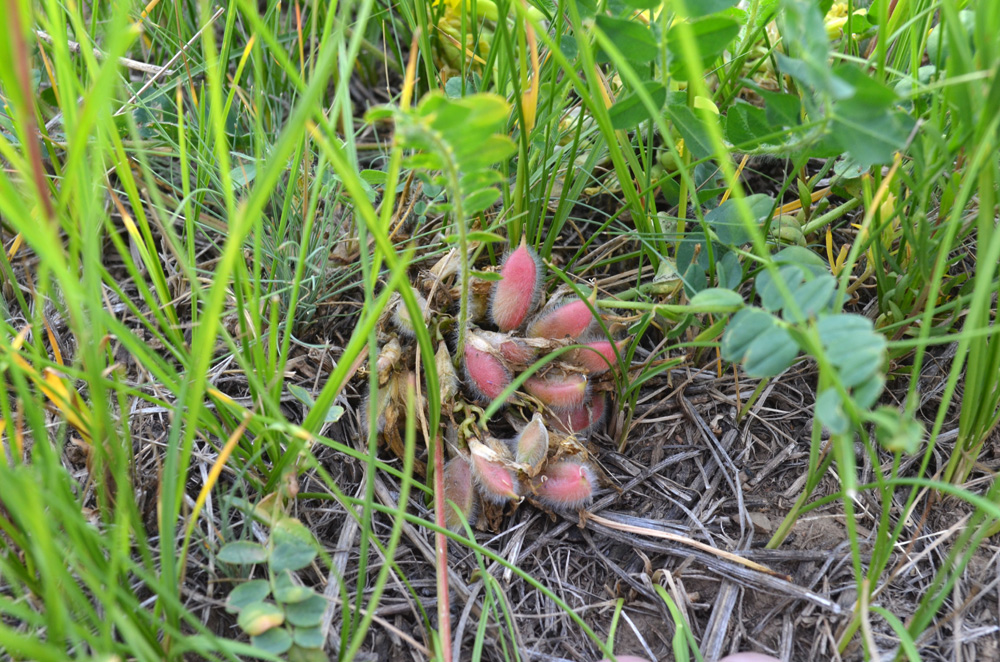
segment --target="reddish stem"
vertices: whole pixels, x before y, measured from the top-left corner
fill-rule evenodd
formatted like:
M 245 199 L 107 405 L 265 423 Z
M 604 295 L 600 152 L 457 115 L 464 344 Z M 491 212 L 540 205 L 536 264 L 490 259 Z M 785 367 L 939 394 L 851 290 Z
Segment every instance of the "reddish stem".
M 46 174 L 38 141 L 39 135 L 35 115 L 30 103 L 33 96 L 29 66 L 30 57 L 21 24 L 21 13 L 15 0 L 10 0 L 7 4 L 8 14 L 13 18 L 13 24 L 9 30 L 11 38 L 11 54 L 14 59 L 14 68 L 21 95 L 19 102 L 15 105 L 20 106 L 23 135 L 30 161 L 33 176 L 40 202 L 47 220 L 51 222 L 55 222 L 55 214 L 48 188 Z
M 439 633 L 439 640 L 443 662 L 452 662 L 451 632 L 450 617 L 450 606 L 447 567 L 447 538 L 444 533 L 439 531 L 435 533 L 435 547 L 438 601 L 437 606 Z M 434 447 L 434 488 L 435 522 L 440 529 L 445 529 L 445 506 L 443 440 L 439 435 L 435 440 Z

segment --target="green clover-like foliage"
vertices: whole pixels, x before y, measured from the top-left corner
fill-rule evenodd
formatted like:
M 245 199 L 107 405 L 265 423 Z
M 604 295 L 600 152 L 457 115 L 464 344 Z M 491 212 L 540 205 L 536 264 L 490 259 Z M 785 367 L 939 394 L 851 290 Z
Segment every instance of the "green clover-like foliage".
M 752 377 L 765 378 L 776 376 L 792 365 L 802 351 L 810 351 L 809 334 L 814 330 L 827 363 L 834 373 L 831 377 L 840 388 L 827 387 L 818 394 L 815 409 L 816 417 L 834 434 L 846 434 L 851 425 L 843 397 L 845 392 L 859 411 L 867 411 L 875 404 L 884 387 L 883 367 L 887 356 L 887 342 L 883 335 L 876 331 L 872 322 L 861 315 L 837 312 L 833 307 L 836 290 L 836 281 L 816 254 L 804 248 L 792 246 L 783 250 L 774 257 L 778 267 L 776 274 L 763 270 L 754 281 L 761 306 L 744 307 L 732 317 L 720 343 L 723 359 L 741 363 L 745 372 Z
M 315 654 L 322 654 L 324 640 L 320 626 L 328 601 L 311 588 L 296 583 L 293 572 L 311 564 L 318 552 L 318 544 L 309 530 L 296 518 L 284 517 L 273 524 L 267 545 L 246 541 L 235 541 L 222 546 L 216 559 L 235 565 L 267 564 L 267 579 L 251 580 L 238 585 L 231 591 L 226 603 L 226 610 L 237 615 L 237 623 L 244 632 L 251 637 L 251 643 L 261 651 L 275 655 L 288 654 L 289 659 L 321 659 Z

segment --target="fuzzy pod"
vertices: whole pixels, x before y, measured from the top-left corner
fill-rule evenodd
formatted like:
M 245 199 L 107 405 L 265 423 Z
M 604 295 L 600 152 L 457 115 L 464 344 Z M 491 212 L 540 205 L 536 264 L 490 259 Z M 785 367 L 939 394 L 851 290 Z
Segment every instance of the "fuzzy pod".
M 538 474 L 548 454 L 549 446 L 549 433 L 540 414 L 535 413 L 531 421 L 523 428 L 514 441 L 515 462 L 526 466 L 525 473 L 532 477 Z
M 494 353 L 498 353 L 509 364 L 526 365 L 533 363 L 539 352 L 539 347 L 535 346 L 541 343 L 536 339 L 527 339 L 513 336 L 507 333 L 494 332 L 477 329 L 474 334 L 480 349 L 485 348 L 479 344 L 479 340 L 483 340 Z
M 471 278 L 468 293 L 468 321 L 478 324 L 486 321 L 489 315 L 490 302 L 493 286 L 493 282 L 478 278 Z M 461 289 L 457 287 L 453 289 L 453 295 L 456 301 L 460 297 Z
M 569 458 L 548 464 L 545 469 L 532 483 L 533 492 L 540 502 L 551 508 L 569 510 L 578 509 L 589 504 L 597 487 L 597 477 L 593 468 L 585 461 L 575 458 Z
M 393 323 L 400 333 L 407 337 L 411 338 L 415 336 L 415 330 L 413 320 L 404 302 L 401 298 L 395 306 L 394 312 L 392 318 Z M 414 290 L 414 295 L 421 313 L 422 317 L 421 323 L 425 325 L 429 318 L 430 309 L 427 300 L 418 292 Z
M 542 272 L 540 260 L 522 237 L 521 245 L 506 256 L 500 268 L 501 280 L 495 283 L 490 302 L 490 317 L 501 332 L 508 332 L 519 328 L 537 303 L 541 289 Z
M 607 397 L 605 393 L 597 393 L 587 402 L 578 407 L 572 409 L 554 412 L 548 417 L 549 422 L 555 427 L 569 433 L 582 434 L 590 431 L 604 419 L 607 411 Z
M 450 405 L 458 393 L 459 387 L 459 379 L 452 362 L 451 355 L 445 343 L 441 341 L 435 355 L 435 363 L 437 370 L 439 380 L 441 401 Z
M 365 397 L 360 420 L 363 429 L 368 430 L 368 420 L 370 409 L 374 405 L 376 413 L 376 432 L 380 434 L 384 429 L 386 421 L 385 417 L 386 409 L 390 400 L 390 390 L 387 388 L 378 388 L 373 401 L 371 394 Z
M 501 359 L 490 351 L 489 345 L 472 333 L 467 335 L 464 353 L 464 365 L 468 385 L 480 401 L 490 401 L 496 399 L 510 383 L 512 379 L 510 371 Z
M 606 339 L 583 343 L 584 347 L 578 348 L 567 352 L 566 361 L 585 369 L 592 375 L 597 375 L 606 372 L 612 367 L 618 367 L 619 363 L 616 353 L 616 348 L 619 355 L 622 354 L 629 339 L 625 339 L 614 343 Z
M 506 466 L 503 456 L 498 450 L 502 448 L 498 442 L 487 445 L 471 439 L 469 444 L 472 475 L 481 496 L 486 500 L 497 504 L 501 504 L 509 500 L 517 500 L 520 496 L 520 484 L 514 471 Z
M 543 310 L 527 327 L 526 336 L 531 337 L 558 339 L 569 338 L 574 340 L 585 334 L 595 322 L 595 318 L 591 308 L 596 300 L 588 302 L 580 299 L 577 299 L 547 310 Z
M 501 354 L 507 361 L 517 364 L 528 365 L 534 362 L 538 353 L 538 349 L 525 343 L 523 339 L 515 338 L 510 338 L 500 343 L 498 348 Z
M 380 348 L 376 364 L 376 370 L 378 377 L 378 384 L 384 385 L 394 373 L 394 369 L 401 359 L 403 354 L 402 347 L 398 339 L 394 336 Z
M 524 383 L 525 390 L 544 404 L 555 410 L 570 410 L 578 408 L 586 402 L 588 395 L 588 388 L 589 384 L 586 376 L 578 373 L 551 373 L 545 377 L 530 377 Z
M 457 456 L 448 462 L 444 468 L 443 475 L 444 495 L 446 500 L 445 509 L 445 525 L 450 530 L 458 532 L 464 528 L 458 510 L 470 525 L 474 523 L 477 513 L 477 504 L 473 482 L 472 468 L 469 460 L 462 456 Z
M 395 427 L 401 412 L 405 410 L 406 404 L 406 384 L 414 378 L 412 371 L 406 370 L 401 372 L 393 372 L 384 386 L 378 387 L 375 396 L 374 403 L 376 414 L 376 431 L 380 434 L 384 432 L 388 426 L 389 430 Z M 363 429 L 368 429 L 368 418 L 372 404 L 371 396 L 365 398 L 361 420 Z

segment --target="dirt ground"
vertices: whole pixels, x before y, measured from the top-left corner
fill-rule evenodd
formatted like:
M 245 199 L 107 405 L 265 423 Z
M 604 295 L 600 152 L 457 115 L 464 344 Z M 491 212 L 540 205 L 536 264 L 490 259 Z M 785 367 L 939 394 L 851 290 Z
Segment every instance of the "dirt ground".
M 606 636 L 618 598 L 626 602 L 616 638 L 615 651 L 669 661 L 674 627 L 669 611 L 652 586 L 660 582 L 682 609 L 707 661 L 741 649 L 765 652 L 786 660 L 860 660 L 861 651 L 856 639 L 841 656 L 836 641 L 849 622 L 857 594 L 842 505 L 838 499 L 801 517 L 779 549 L 764 549 L 802 488 L 809 454 L 813 367 L 804 363 L 773 381 L 742 421 L 735 415 L 757 384 L 741 379 L 738 393 L 733 376 L 679 368 L 650 386 L 637 405 L 628 434 L 614 438 L 605 431 L 593 440 L 609 483 L 584 520 L 556 517 L 526 505 L 504 514 L 499 531 L 481 531 L 478 540 L 561 596 L 596 632 Z M 978 550 L 934 625 L 919 643 L 923 660 L 990 660 L 1000 655 L 1000 550 L 993 540 Z M 968 510 L 952 499 L 932 504 L 920 499 L 873 601 L 905 622 L 943 562 Z M 495 565 L 488 570 L 500 581 L 524 659 L 594 661 L 602 656 L 568 617 L 521 578 Z M 453 621 L 457 660 L 470 658 L 483 591 L 475 558 L 454 543 L 450 549 Z M 423 641 L 418 613 L 398 585 L 383 598 L 384 622 L 368 648 L 379 659 L 419 659 L 405 637 Z M 434 606 L 433 541 L 429 532 L 410 528 L 398 559 L 411 581 L 423 587 L 429 614 Z M 855 503 L 862 564 L 866 561 L 879 510 L 871 492 L 862 492 Z M 745 567 L 705 551 L 648 534 L 662 531 L 690 538 L 767 567 L 773 574 Z M 872 635 L 881 652 L 895 651 L 899 641 L 884 621 L 872 618 Z M 495 627 L 487 629 L 485 659 L 503 659 Z M 816 498 L 837 491 L 838 481 L 831 472 L 816 490 Z M 332 516 L 327 540 L 335 540 L 342 518 Z M 862 482 L 873 473 L 859 447 Z M 361 471 L 345 467 L 343 479 Z M 907 496 L 900 490 L 895 513 Z M 621 453 L 615 447 L 619 439 L 626 440 Z M 347 586 L 353 586 L 348 564 Z

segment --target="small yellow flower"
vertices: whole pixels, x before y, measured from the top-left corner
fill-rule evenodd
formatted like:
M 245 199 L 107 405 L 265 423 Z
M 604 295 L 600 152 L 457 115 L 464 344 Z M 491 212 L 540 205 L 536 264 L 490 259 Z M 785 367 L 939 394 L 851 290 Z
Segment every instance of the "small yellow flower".
M 476 10 L 480 17 L 495 22 L 499 15 L 496 5 L 489 0 L 478 0 L 475 6 Z M 444 5 L 446 15 L 459 17 L 460 21 L 462 0 L 435 0 L 434 6 Z M 472 9 L 472 4 L 469 0 L 465 0 L 466 12 L 471 15 Z
M 708 97 L 698 95 L 694 99 L 693 104 L 695 108 L 709 111 L 716 115 L 720 115 L 717 105 Z
M 446 80 L 462 71 L 464 60 L 466 69 L 480 70 L 489 52 L 490 43 L 489 38 L 492 34 L 492 30 L 482 23 L 484 18 L 492 22 L 497 14 L 495 5 L 485 1 L 476 4 L 478 16 L 471 15 L 471 8 L 466 5 L 465 31 L 463 31 L 461 0 L 436 0 L 435 5 L 444 5 L 444 11 L 436 25 L 438 36 L 438 47 L 435 60 L 437 65 L 442 72 L 442 80 Z M 472 33 L 477 33 L 475 40 Z
M 883 221 L 893 216 L 896 205 L 896 196 L 889 192 L 885 200 L 880 204 L 879 211 Z
M 830 266 L 831 272 L 834 277 L 838 276 L 843 269 L 849 252 L 850 246 L 846 244 L 841 246 L 840 252 L 835 257 L 833 246 L 833 236 L 829 225 L 826 231 L 826 244 L 828 259 Z
M 433 7 L 443 7 L 443 11 L 436 25 L 438 36 L 438 47 L 436 55 L 436 64 L 442 71 L 442 82 L 461 71 L 464 59 L 466 69 L 480 71 L 488 56 L 495 26 L 500 17 L 497 5 L 491 0 L 475 0 L 475 15 L 473 15 L 473 0 L 434 0 Z M 544 20 L 544 15 L 536 8 L 530 5 L 524 11 L 535 20 Z M 512 4 L 510 13 L 507 18 L 514 19 L 516 14 Z M 463 5 L 465 14 L 465 33 L 462 21 Z M 473 41 L 473 32 L 477 38 Z
M 835 39 L 843 35 L 843 30 L 847 23 L 848 19 L 848 2 L 835 2 L 831 7 L 824 19 L 824 24 L 827 32 L 828 38 Z M 866 16 L 867 9 L 856 9 L 852 14 L 853 18 L 852 23 L 858 25 L 854 22 L 859 20 Z

